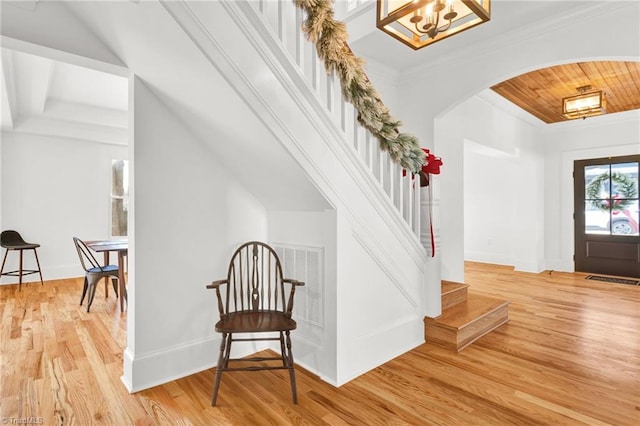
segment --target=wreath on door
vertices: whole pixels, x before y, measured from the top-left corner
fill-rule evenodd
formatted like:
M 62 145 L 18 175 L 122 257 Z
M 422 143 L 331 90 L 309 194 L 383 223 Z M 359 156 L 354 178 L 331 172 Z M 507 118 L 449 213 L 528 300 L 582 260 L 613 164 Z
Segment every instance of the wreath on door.
M 586 197 L 592 206 L 598 209 L 606 211 L 624 211 L 632 204 L 632 199 L 637 197 L 637 188 L 635 180 L 631 179 L 628 175 L 618 172 L 609 173 L 605 172 L 593 179 L 586 187 Z M 603 185 L 609 185 L 609 180 L 616 185 L 616 193 L 610 198 L 602 199 L 601 192 Z

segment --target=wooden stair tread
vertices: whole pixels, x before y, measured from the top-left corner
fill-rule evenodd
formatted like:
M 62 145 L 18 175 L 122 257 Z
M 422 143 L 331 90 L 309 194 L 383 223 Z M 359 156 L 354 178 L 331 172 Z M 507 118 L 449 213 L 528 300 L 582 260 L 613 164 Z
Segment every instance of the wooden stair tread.
M 469 285 L 456 282 L 448 281 L 441 281 L 441 307 L 443 311 L 451 307 L 460 303 L 464 302 L 467 298 L 468 289 Z
M 466 301 L 455 305 L 445 309 L 439 317 L 435 318 L 426 318 L 427 323 L 434 323 L 441 327 L 459 330 L 480 319 L 492 312 L 508 304 L 507 300 L 477 294 L 469 293 Z
M 449 281 L 443 281 L 445 280 L 441 281 L 441 293 L 443 296 L 451 293 L 457 291 L 470 287 L 468 286 L 470 285 L 466 284 Z

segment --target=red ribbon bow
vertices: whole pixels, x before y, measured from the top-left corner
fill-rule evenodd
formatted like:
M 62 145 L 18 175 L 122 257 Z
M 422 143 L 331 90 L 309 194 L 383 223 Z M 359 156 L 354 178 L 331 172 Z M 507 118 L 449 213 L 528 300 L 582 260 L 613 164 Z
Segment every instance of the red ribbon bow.
M 426 158 L 426 164 L 421 168 L 422 172 L 429 174 L 440 174 L 440 168 L 443 164 L 441 157 L 436 157 L 434 154 L 430 153 L 429 149 L 425 148 L 421 148 L 425 152 Z

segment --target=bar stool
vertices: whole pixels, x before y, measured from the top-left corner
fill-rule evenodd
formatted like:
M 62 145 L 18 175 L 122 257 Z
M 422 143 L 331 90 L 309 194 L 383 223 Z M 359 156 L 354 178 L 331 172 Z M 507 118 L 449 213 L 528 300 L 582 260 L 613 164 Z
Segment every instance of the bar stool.
M 32 274 L 39 272 L 41 284 L 43 284 L 42 275 L 36 249 L 41 246 L 39 244 L 26 242 L 17 231 L 11 230 L 1 232 L 0 237 L 0 246 L 6 249 L 2 265 L 0 269 L 0 276 L 19 276 L 19 291 L 21 290 L 22 280 L 22 276 Z M 19 270 L 4 272 L 4 268 L 8 252 L 12 250 L 16 250 L 20 252 L 19 261 Z M 23 250 L 33 250 L 38 269 L 37 270 L 23 269 Z

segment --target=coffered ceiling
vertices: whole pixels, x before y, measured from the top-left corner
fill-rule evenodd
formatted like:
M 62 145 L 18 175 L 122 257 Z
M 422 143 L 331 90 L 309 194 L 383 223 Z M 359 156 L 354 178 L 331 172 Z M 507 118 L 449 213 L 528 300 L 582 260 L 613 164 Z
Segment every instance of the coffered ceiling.
M 1 129 L 5 130 L 64 137 L 72 137 L 126 146 L 128 138 L 128 80 L 122 77 L 2 47 L 0 53 L 2 61 L 0 80 Z
M 640 62 L 622 62 L 598 61 L 596 62 L 582 62 L 549 67 L 529 72 L 494 85 L 491 89 L 511 102 L 546 123 L 555 123 L 569 120 L 562 116 L 562 98 L 579 94 L 577 87 L 590 85 L 593 90 L 603 90 L 605 97 L 607 114 L 622 112 L 631 110 L 640 109 Z

